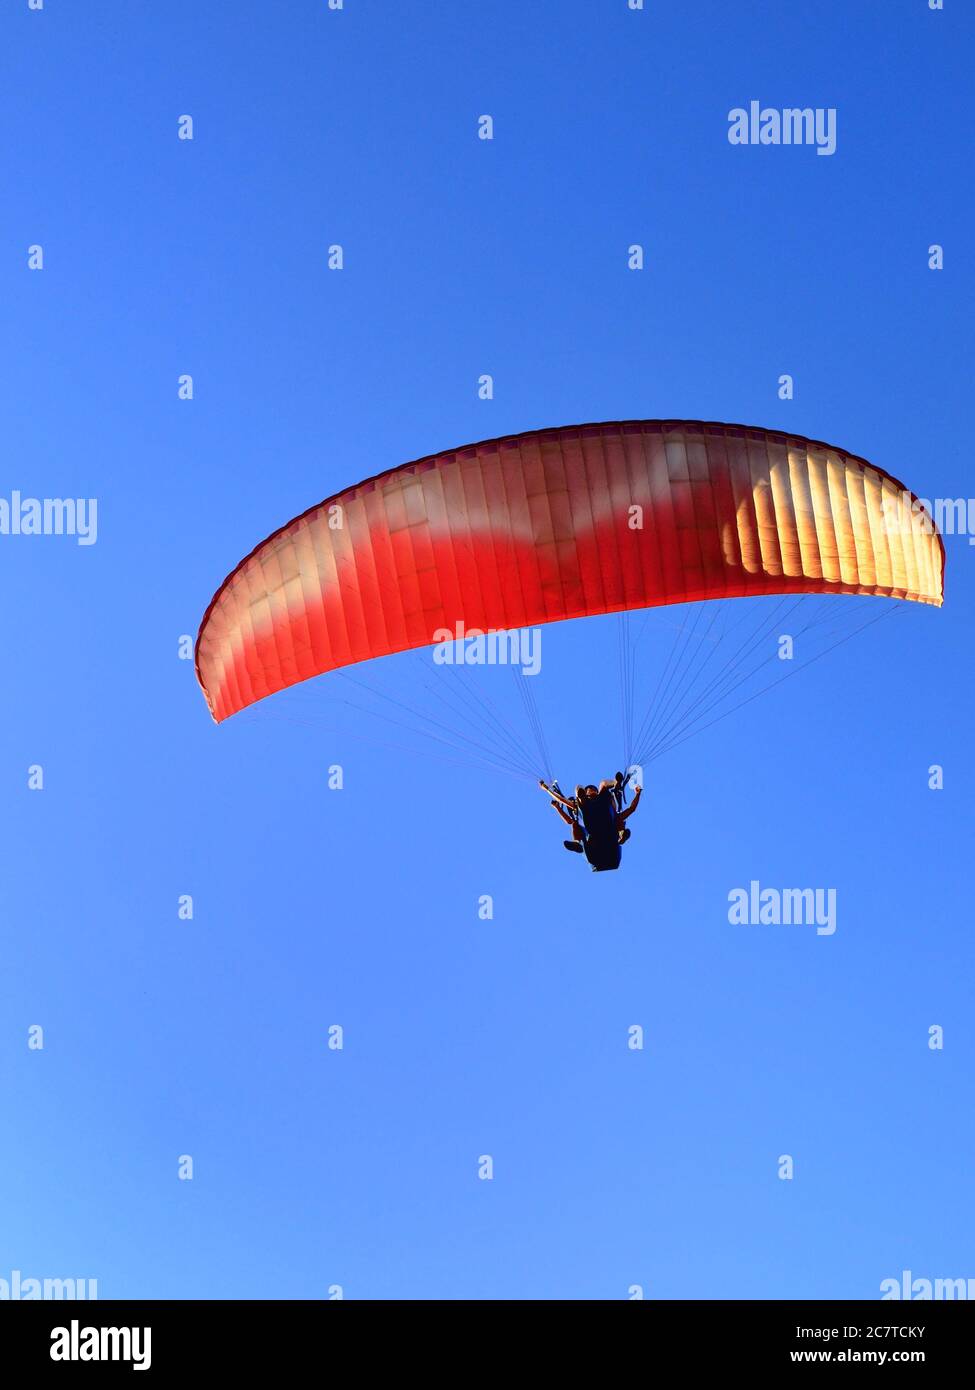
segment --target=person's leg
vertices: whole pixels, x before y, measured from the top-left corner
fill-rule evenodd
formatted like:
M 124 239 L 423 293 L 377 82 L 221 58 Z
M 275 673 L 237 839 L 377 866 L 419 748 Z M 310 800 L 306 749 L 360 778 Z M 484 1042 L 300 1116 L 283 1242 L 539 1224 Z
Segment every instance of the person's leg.
M 572 827 L 572 839 L 563 841 L 563 844 L 566 849 L 577 853 L 583 853 L 586 834 L 584 827 L 574 820 L 568 820 Z

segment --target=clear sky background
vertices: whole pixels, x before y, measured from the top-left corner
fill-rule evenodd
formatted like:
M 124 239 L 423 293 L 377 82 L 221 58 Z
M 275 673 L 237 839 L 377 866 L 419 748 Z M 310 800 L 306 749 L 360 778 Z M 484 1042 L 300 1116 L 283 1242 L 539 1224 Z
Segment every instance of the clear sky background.
M 334 1284 L 354 1298 L 624 1298 L 634 1283 L 657 1298 L 876 1298 L 887 1276 L 973 1277 L 972 623 L 975 547 L 949 536 L 945 609 L 911 609 L 654 764 L 621 873 L 595 876 L 563 851 L 555 817 L 531 785 L 425 755 L 423 739 L 349 710 L 349 687 L 326 677 L 301 692 L 316 717 L 294 722 L 289 693 L 216 728 L 180 649 L 222 578 L 261 537 L 323 497 L 397 463 L 472 440 L 574 421 L 666 416 L 744 421 L 830 440 L 885 467 L 923 496 L 971 496 L 972 6 L 919 0 L 793 0 L 792 4 L 601 0 L 371 0 L 165 4 L 4 0 L 0 21 L 4 131 L 0 153 L 1 495 L 98 497 L 98 542 L 0 536 L 6 662 L 0 752 L 0 1275 L 97 1278 L 101 1297 L 323 1298 Z M 537 691 L 557 769 L 567 784 L 613 772 L 620 745 L 612 618 L 551 628 Z M 731 147 L 726 113 L 750 102 L 837 108 L 838 150 Z M 728 925 L 728 891 L 751 881 L 837 889 L 838 930 Z M 416 656 L 367 675 L 420 704 Z M 645 271 L 626 270 L 630 243 L 647 247 Z M 345 270 L 325 269 L 331 242 L 345 246 Z M 476 380 L 494 374 L 495 400 L 477 400 Z M 795 401 L 777 399 L 780 374 L 795 376 Z M 195 400 L 176 399 L 181 373 L 194 375 Z M 482 113 L 496 121 L 493 143 L 475 138 Z M 945 245 L 945 270 L 928 270 L 930 244 Z M 44 766 L 44 791 L 27 790 L 29 765 Z M 494 1156 L 494 1181 L 477 1180 L 479 1155 Z M 27 247 L 40 243 L 45 269 L 27 271 Z M 344 1026 L 344 1051 L 327 1049 L 329 1025 Z M 193 894 L 194 920 L 177 919 L 179 895 Z M 194 141 L 176 140 L 182 114 L 195 119 Z M 44 1051 L 27 1050 L 30 1026 L 44 1026 Z M 933 763 L 945 766 L 944 791 L 927 789 Z M 494 920 L 478 920 L 479 895 L 493 895 Z M 794 1156 L 795 1180 L 777 1178 L 781 1154 Z

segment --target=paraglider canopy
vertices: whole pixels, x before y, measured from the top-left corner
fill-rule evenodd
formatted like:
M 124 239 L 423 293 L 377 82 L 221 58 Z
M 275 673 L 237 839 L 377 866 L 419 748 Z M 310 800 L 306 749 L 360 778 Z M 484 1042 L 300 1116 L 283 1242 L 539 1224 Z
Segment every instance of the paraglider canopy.
M 399 466 L 320 502 L 261 542 L 226 578 L 208 607 L 197 639 L 195 669 L 216 722 L 277 691 L 325 672 L 378 656 L 437 643 L 444 629 L 511 630 L 570 618 L 702 600 L 775 594 L 867 594 L 941 605 L 943 598 L 944 547 L 933 521 L 913 493 L 879 467 L 835 447 L 778 431 L 708 422 L 649 420 L 552 428 L 468 445 Z

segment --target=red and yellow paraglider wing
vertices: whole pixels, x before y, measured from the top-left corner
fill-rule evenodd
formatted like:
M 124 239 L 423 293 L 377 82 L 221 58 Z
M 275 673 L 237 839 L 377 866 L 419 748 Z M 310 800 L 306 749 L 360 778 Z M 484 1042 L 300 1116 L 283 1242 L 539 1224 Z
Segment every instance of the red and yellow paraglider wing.
M 482 443 L 403 465 L 317 505 L 263 541 L 226 579 L 208 608 L 196 643 L 197 674 L 217 722 L 276 691 L 338 667 L 443 640 L 441 630 L 513 628 L 634 608 L 736 596 L 807 592 L 876 594 L 941 605 L 945 549 L 929 514 L 901 484 L 867 462 L 829 446 L 757 428 L 681 421 L 645 421 L 551 429 Z

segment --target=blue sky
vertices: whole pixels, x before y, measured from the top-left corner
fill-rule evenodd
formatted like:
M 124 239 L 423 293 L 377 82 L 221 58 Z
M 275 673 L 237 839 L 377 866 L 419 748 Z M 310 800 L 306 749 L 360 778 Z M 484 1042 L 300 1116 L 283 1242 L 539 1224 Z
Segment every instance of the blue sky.
M 561 849 L 557 821 L 530 785 L 428 756 L 417 733 L 387 730 L 348 706 L 349 688 L 328 677 L 215 728 L 180 646 L 222 578 L 260 538 L 322 497 L 397 463 L 471 440 L 574 421 L 664 416 L 743 421 L 827 439 L 879 463 L 927 498 L 971 495 L 969 84 L 975 14 L 955 0 L 933 14 L 923 0 L 806 0 L 785 6 L 565 0 L 406 4 L 176 0 L 162 8 L 8 0 L 0 17 L 5 123 L 0 273 L 4 495 L 98 497 L 98 540 L 0 536 L 8 666 L 2 699 L 3 870 L 0 945 L 0 1274 L 96 1278 L 101 1297 L 323 1298 L 334 1284 L 356 1298 L 622 1298 L 634 1283 L 656 1298 L 876 1297 L 887 1276 L 972 1277 L 971 628 L 975 547 L 950 536 L 945 609 L 911 609 L 654 764 L 621 874 L 593 876 Z M 537 696 L 558 771 L 567 783 L 612 772 L 620 749 L 613 619 L 551 628 Z M 728 145 L 727 112 L 750 102 L 837 108 L 837 153 Z M 751 882 L 836 888 L 838 930 L 728 925 L 728 891 Z M 367 673 L 379 687 L 424 702 L 414 655 Z M 646 270 L 626 271 L 630 243 L 647 247 Z M 346 248 L 342 273 L 324 268 L 330 243 Z M 476 399 L 480 373 L 495 376 L 495 399 Z M 945 270 L 928 270 L 930 244 L 945 245 Z M 195 399 L 176 399 L 180 374 L 193 373 Z M 495 140 L 475 138 L 481 114 L 495 117 Z M 777 399 L 780 374 L 795 376 L 795 400 Z M 194 1156 L 194 1180 L 177 1180 L 179 1155 Z M 479 1155 L 494 1156 L 494 1180 L 477 1180 Z M 794 1180 L 778 1180 L 779 1154 L 794 1156 Z M 193 894 L 194 920 L 177 919 L 179 895 Z M 177 118 L 189 113 L 196 138 L 177 141 Z M 344 1051 L 326 1047 L 331 1024 L 345 1028 Z M 643 1052 L 626 1048 L 632 1024 L 646 1030 Z M 945 767 L 944 791 L 927 789 L 933 763 Z M 494 897 L 494 920 L 478 920 L 479 895 Z M 33 244 L 44 246 L 44 271 L 25 267 Z

